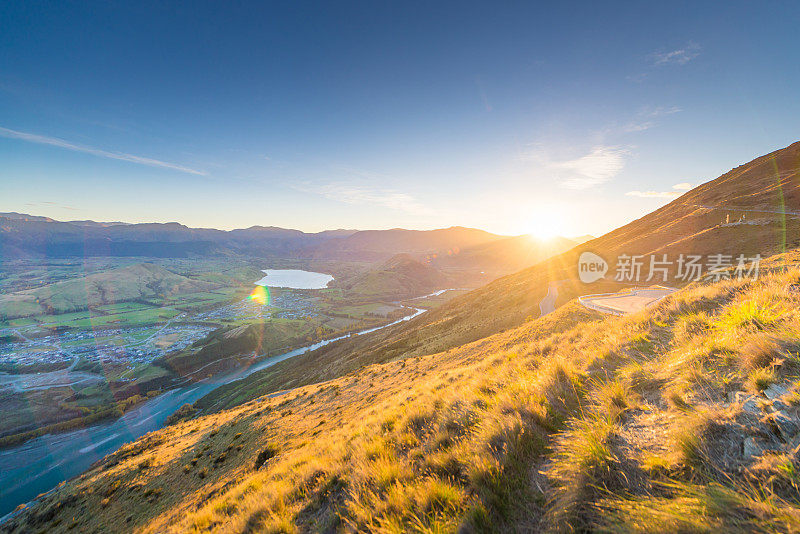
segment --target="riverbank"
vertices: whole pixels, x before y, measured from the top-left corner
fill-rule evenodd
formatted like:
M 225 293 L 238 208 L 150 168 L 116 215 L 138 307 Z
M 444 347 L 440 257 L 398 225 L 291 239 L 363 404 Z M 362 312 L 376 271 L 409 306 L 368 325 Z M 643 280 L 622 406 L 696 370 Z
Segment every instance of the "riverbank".
M 386 324 L 311 344 L 259 362 L 251 366 L 171 390 L 146 402 L 114 421 L 62 434 L 40 436 L 21 445 L 0 451 L 0 523 L 12 516 L 17 506 L 35 499 L 38 495 L 50 491 L 60 483 L 81 473 L 94 463 L 121 446 L 163 426 L 169 416 L 185 404 L 191 404 L 223 385 L 243 379 L 256 372 L 288 359 L 353 336 L 359 336 L 380 330 L 414 318 L 427 311 L 424 309 L 415 309 L 414 313 Z

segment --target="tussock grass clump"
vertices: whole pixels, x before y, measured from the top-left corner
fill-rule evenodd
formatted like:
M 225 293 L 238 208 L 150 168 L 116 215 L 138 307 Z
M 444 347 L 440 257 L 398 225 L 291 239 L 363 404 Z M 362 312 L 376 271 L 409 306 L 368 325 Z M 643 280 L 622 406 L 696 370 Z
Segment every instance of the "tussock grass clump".
M 665 299 L 662 309 L 669 316 L 675 317 L 713 311 L 729 302 L 732 298 L 736 289 L 732 280 L 719 283 L 700 283 L 689 287 L 677 294 L 673 294 L 669 299 Z
M 594 391 L 592 395 L 593 406 L 592 410 L 599 417 L 604 417 L 611 422 L 616 421 L 622 417 L 624 413 L 631 409 L 638 404 L 639 400 L 637 395 L 633 392 L 629 384 L 619 380 L 614 380 L 599 384 L 592 388 Z
M 416 435 L 423 434 L 429 430 L 431 424 L 435 418 L 435 410 L 431 407 L 416 407 L 407 414 L 405 426 L 407 430 Z
M 618 380 L 625 382 L 633 392 L 640 394 L 648 393 L 660 390 L 668 380 L 664 377 L 658 376 L 659 367 L 650 362 L 641 363 L 643 362 L 634 361 L 620 368 L 617 372 Z
M 559 437 L 554 447 L 553 461 L 545 471 L 554 487 L 550 500 L 548 513 L 545 522 L 553 531 L 580 531 L 588 527 L 592 522 L 592 512 L 590 504 L 595 497 L 606 492 L 622 489 L 628 485 L 629 481 L 624 472 L 612 442 L 615 434 L 614 424 L 603 418 L 589 418 L 575 421 L 569 429 Z
M 628 337 L 626 344 L 626 348 L 633 351 L 644 354 L 651 354 L 655 351 L 656 345 L 655 340 L 649 332 L 638 332 L 640 333 L 633 334 Z
M 743 368 L 750 371 L 761 368 L 767 367 L 774 363 L 776 359 L 781 357 L 782 353 L 781 348 L 771 336 L 762 333 L 753 337 L 743 345 L 739 352 L 740 357 L 739 362 Z
M 664 484 L 661 495 L 649 495 L 641 497 L 607 498 L 598 501 L 595 506 L 597 522 L 592 527 L 598 531 L 613 533 L 704 532 L 746 533 L 759 532 L 796 532 L 800 530 L 800 515 L 794 502 L 775 497 L 762 486 L 745 484 L 723 485 L 717 482 L 706 485 L 679 482 Z
M 708 312 L 698 312 L 680 316 L 675 322 L 674 327 L 674 334 L 676 339 L 683 341 L 688 340 L 695 336 L 706 334 L 712 325 L 712 318 Z
M 696 476 L 715 478 L 722 473 L 738 464 L 743 436 L 741 436 L 737 427 L 730 422 L 730 415 L 717 408 L 705 406 L 702 410 L 696 411 L 686 416 L 671 429 L 672 463 L 678 469 L 683 469 L 692 479 Z
M 664 396 L 669 405 L 679 411 L 686 412 L 693 410 L 693 405 L 686 399 L 686 392 L 674 387 L 666 391 Z
M 727 330 L 746 329 L 764 330 L 776 325 L 781 321 L 785 314 L 778 300 L 768 295 L 759 295 L 752 298 L 734 303 L 726 308 L 719 317 L 716 323 L 718 328 L 723 331 Z
M 776 454 L 764 455 L 748 468 L 748 477 L 755 484 L 759 484 L 770 492 L 778 495 L 785 499 L 799 501 L 800 497 L 800 459 L 794 454 Z
M 549 422 L 554 427 L 560 427 L 569 417 L 573 415 L 580 406 L 585 393 L 584 385 L 585 377 L 572 366 L 564 362 L 554 362 L 547 368 L 541 369 L 539 381 L 535 384 L 535 388 L 545 401 L 545 405 Z

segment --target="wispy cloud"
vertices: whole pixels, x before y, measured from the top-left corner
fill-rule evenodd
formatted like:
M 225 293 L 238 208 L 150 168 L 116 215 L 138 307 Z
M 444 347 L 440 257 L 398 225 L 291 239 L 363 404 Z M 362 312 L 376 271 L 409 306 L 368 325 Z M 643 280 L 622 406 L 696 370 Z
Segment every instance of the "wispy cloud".
M 608 146 L 595 146 L 589 153 L 571 160 L 550 162 L 550 167 L 556 171 L 567 171 L 561 173 L 561 186 L 571 189 L 587 189 L 609 181 L 616 176 L 623 170 L 628 152 L 625 148 Z
M 642 191 L 636 190 L 625 193 L 628 196 L 647 198 L 676 198 L 682 195 L 686 191 L 691 189 L 695 186 L 689 182 L 684 182 L 673 185 L 673 191 Z
M 56 202 L 50 201 L 42 201 L 40 202 L 29 202 L 25 203 L 25 206 L 33 207 L 52 208 L 56 208 L 73 211 L 81 211 L 81 208 L 78 208 L 66 205 L 60 204 Z
M 553 159 L 548 151 L 540 147 L 535 148 L 521 155 L 520 160 L 534 162 L 539 168 L 536 172 L 558 181 L 562 187 L 570 189 L 587 189 L 608 182 L 621 172 L 630 153 L 629 148 L 617 146 L 596 145 L 586 153 L 573 159 Z
M 695 43 L 690 43 L 686 46 L 679 49 L 663 52 L 656 52 L 650 55 L 650 58 L 653 64 L 657 66 L 670 65 L 685 65 L 700 55 L 700 51 L 701 47 Z
M 318 192 L 330 199 L 349 204 L 377 206 L 395 210 L 418 214 L 429 212 L 429 209 L 412 196 L 408 194 L 392 189 L 376 188 L 368 186 L 356 185 L 344 182 L 335 182 L 308 190 Z
M 656 119 L 666 116 L 681 112 L 683 110 L 675 105 L 668 107 L 664 107 L 646 108 L 640 111 L 633 120 L 622 127 L 622 131 L 626 133 L 632 133 L 644 131 L 654 127 L 657 123 Z
M 90 154 L 95 156 L 118 160 L 154 167 L 163 168 L 191 174 L 205 176 L 206 172 L 167 162 L 120 152 L 113 152 L 76 144 L 58 138 L 23 132 L 1 127 L 0 128 L 0 136 L 29 142 L 37 144 L 47 145 L 78 152 Z

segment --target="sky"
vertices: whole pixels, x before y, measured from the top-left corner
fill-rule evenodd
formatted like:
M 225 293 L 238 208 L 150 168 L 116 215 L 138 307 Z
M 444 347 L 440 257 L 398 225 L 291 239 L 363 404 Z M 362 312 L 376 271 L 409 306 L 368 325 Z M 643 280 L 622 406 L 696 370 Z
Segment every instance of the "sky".
M 39 2 L 0 2 L 0 209 L 72 220 L 171 222 L 224 229 L 271 225 L 304 230 L 475 227 L 503 234 L 599 235 L 652 211 L 691 187 L 798 139 L 800 64 L 796 35 L 800 4 L 796 2 L 445 2 L 202 2 Z

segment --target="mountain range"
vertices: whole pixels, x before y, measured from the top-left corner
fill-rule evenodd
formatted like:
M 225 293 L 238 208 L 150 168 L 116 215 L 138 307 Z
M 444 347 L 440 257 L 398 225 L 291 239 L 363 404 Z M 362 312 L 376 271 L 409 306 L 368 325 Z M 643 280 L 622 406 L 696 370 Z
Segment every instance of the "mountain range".
M 233 255 L 253 257 L 372 263 L 384 262 L 396 254 L 406 254 L 441 269 L 459 270 L 495 276 L 508 273 L 575 245 L 576 241 L 562 237 L 542 244 L 527 236 L 506 237 L 475 229 L 460 227 L 423 231 L 401 229 L 360 231 L 339 229 L 312 233 L 276 227 L 257 226 L 227 231 L 203 228 L 191 228 L 178 223 L 147 223 L 133 224 L 86 221 L 61 222 L 45 217 L 14 213 L 1 213 L 0 218 L 0 250 L 3 261 L 100 257 L 200 258 Z

